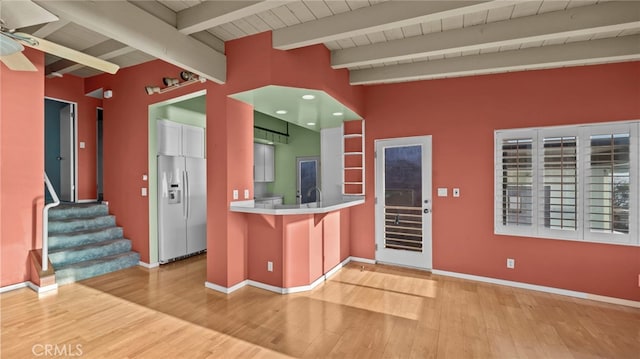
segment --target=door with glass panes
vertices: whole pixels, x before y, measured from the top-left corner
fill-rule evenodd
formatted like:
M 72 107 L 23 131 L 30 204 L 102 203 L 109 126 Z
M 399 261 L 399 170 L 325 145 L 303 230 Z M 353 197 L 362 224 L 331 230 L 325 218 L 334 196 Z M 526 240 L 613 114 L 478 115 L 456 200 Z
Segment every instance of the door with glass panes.
M 432 269 L 432 233 L 431 154 L 431 136 L 401 138 L 380 140 L 375 141 L 376 153 L 376 217 L 376 260 L 380 262 L 425 269 Z

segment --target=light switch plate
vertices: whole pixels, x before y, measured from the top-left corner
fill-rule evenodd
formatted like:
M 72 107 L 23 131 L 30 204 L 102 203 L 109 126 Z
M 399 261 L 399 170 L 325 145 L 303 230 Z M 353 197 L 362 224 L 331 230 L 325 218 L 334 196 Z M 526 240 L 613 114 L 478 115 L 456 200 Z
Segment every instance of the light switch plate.
M 149 180 L 148 179 L 148 176 L 145 174 L 142 175 L 142 180 L 145 181 Z
M 447 197 L 448 195 L 448 189 L 446 188 L 438 188 L 437 191 L 438 196 L 441 197 Z
M 79 147 L 82 149 L 84 149 L 86 146 L 85 142 L 81 141 L 80 143 L 79 141 Z
M 458 188 L 454 188 L 453 191 L 453 197 L 460 197 L 460 189 Z
M 239 198 L 239 192 L 236 188 L 236 190 L 233 190 L 233 200 L 238 200 Z

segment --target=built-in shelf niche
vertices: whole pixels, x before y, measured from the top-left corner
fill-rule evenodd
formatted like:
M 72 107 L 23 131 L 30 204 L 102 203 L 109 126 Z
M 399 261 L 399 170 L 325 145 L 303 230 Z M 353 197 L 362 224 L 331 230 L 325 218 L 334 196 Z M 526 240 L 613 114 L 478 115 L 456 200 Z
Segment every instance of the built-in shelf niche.
M 353 120 L 343 122 L 343 195 L 364 195 L 365 190 L 364 171 L 364 120 Z

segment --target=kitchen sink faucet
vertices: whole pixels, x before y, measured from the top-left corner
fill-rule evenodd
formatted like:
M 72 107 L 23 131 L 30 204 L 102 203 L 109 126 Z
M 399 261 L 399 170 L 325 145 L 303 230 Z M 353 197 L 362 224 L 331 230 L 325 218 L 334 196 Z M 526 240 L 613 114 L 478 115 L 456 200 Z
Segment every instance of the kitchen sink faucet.
M 316 200 L 316 202 L 321 203 L 322 201 L 322 193 L 320 188 L 316 186 L 315 186 L 308 190 L 307 196 L 310 196 L 313 190 L 317 191 L 318 196 Z

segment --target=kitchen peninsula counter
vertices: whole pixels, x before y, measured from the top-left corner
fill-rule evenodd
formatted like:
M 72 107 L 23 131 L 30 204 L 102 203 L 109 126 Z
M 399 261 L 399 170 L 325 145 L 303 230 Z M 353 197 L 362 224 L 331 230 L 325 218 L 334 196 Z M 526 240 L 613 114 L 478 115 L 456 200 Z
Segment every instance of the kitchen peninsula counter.
M 257 204 L 250 200 L 231 203 L 230 210 L 235 215 L 243 215 L 246 226 L 246 232 L 238 234 L 239 238 L 244 237 L 247 250 L 247 272 L 249 281 L 253 285 L 279 293 L 292 293 L 311 289 L 324 280 L 328 274 L 337 269 L 344 260 L 349 257 L 350 250 L 351 222 L 351 207 L 361 205 L 365 202 L 363 197 L 348 198 L 341 201 L 330 201 L 298 205 Z

